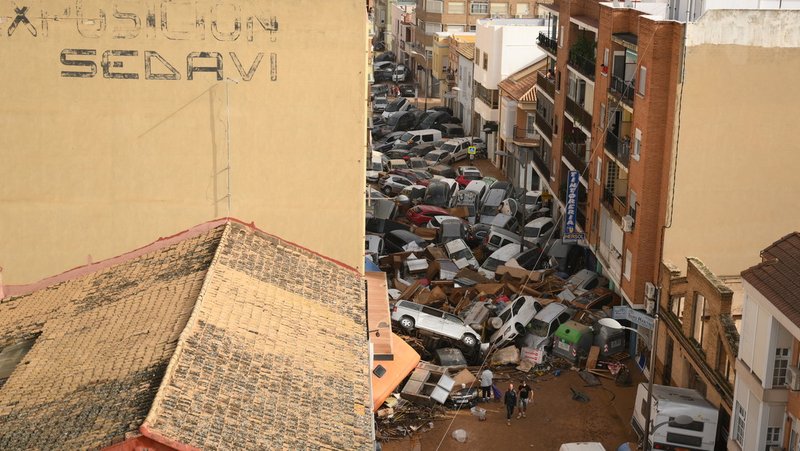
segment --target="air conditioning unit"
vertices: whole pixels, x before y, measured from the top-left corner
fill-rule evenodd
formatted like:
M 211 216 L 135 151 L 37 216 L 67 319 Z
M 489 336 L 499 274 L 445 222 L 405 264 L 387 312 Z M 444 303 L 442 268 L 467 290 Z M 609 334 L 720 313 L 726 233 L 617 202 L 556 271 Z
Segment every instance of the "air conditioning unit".
M 800 390 L 800 369 L 791 366 L 787 368 L 785 384 L 788 389 L 795 391 Z
M 631 215 L 626 215 L 622 217 L 622 226 L 623 232 L 631 232 L 633 228 L 634 223 L 634 219 Z
M 645 285 L 645 295 L 647 299 L 655 299 L 656 293 L 656 288 L 654 284 L 650 282 L 646 282 Z

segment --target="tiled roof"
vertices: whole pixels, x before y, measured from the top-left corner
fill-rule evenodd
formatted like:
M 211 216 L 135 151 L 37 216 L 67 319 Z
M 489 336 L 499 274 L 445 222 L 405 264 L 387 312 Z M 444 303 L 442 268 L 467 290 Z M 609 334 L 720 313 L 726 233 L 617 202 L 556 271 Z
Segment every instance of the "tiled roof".
M 475 47 L 475 43 L 471 42 L 459 42 L 457 46 L 456 51 L 461 55 L 470 60 L 474 60 Z
M 345 449 L 372 449 L 370 381 L 363 281 L 357 272 L 289 243 L 233 221 L 110 267 L 25 295 L 0 301 L 0 348 L 39 333 L 31 350 L 0 389 L 0 449 L 102 448 L 142 434 L 202 449 L 328 448 Z
M 537 79 L 537 72 L 534 71 L 518 78 L 512 76 L 502 80 L 499 84 L 499 88 L 508 93 L 510 97 L 518 101 L 531 102 L 535 101 L 535 91 L 534 87 Z
M 762 251 L 761 255 L 763 262 L 742 272 L 742 277 L 779 309 L 789 319 L 800 327 L 800 232 L 793 232 L 777 241 Z

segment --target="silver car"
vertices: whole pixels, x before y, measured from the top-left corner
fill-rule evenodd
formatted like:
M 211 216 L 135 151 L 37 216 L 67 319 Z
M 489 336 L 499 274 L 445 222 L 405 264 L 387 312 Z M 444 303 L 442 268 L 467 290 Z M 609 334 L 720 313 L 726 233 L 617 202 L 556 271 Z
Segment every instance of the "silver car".
M 415 328 L 461 341 L 468 347 L 473 347 L 480 344 L 479 335 L 475 330 L 468 326 L 458 316 L 430 307 L 405 300 L 400 300 L 393 306 L 391 316 L 392 320 L 398 322 L 403 329 L 410 332 Z

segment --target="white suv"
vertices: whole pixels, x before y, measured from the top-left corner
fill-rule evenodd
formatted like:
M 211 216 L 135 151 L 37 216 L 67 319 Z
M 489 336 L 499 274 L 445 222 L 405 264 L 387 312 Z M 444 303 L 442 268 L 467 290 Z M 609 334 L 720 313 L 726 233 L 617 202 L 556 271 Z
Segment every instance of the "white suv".
M 480 335 L 473 329 L 465 324 L 458 316 L 430 307 L 405 300 L 399 300 L 392 309 L 391 319 L 399 323 L 404 330 L 410 331 L 416 328 L 461 341 L 468 347 L 473 347 L 480 344 Z
M 491 335 L 489 342 L 498 348 L 513 340 L 519 335 L 526 333 L 526 328 L 538 312 L 543 309 L 543 305 L 532 296 L 519 296 L 507 305 L 498 315 L 504 324 L 498 330 Z

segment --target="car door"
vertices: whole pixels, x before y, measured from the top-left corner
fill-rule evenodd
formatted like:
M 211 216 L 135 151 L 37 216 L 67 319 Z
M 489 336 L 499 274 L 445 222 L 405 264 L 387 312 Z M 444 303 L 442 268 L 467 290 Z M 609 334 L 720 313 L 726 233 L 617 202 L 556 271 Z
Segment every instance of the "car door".
M 443 320 L 442 316 L 444 312 L 427 306 L 423 306 L 418 323 L 419 328 L 438 333 L 441 333 L 443 325 Z
M 465 331 L 463 321 L 456 316 L 448 313 L 444 313 L 443 318 L 441 333 L 446 336 L 456 339 L 461 339 Z

